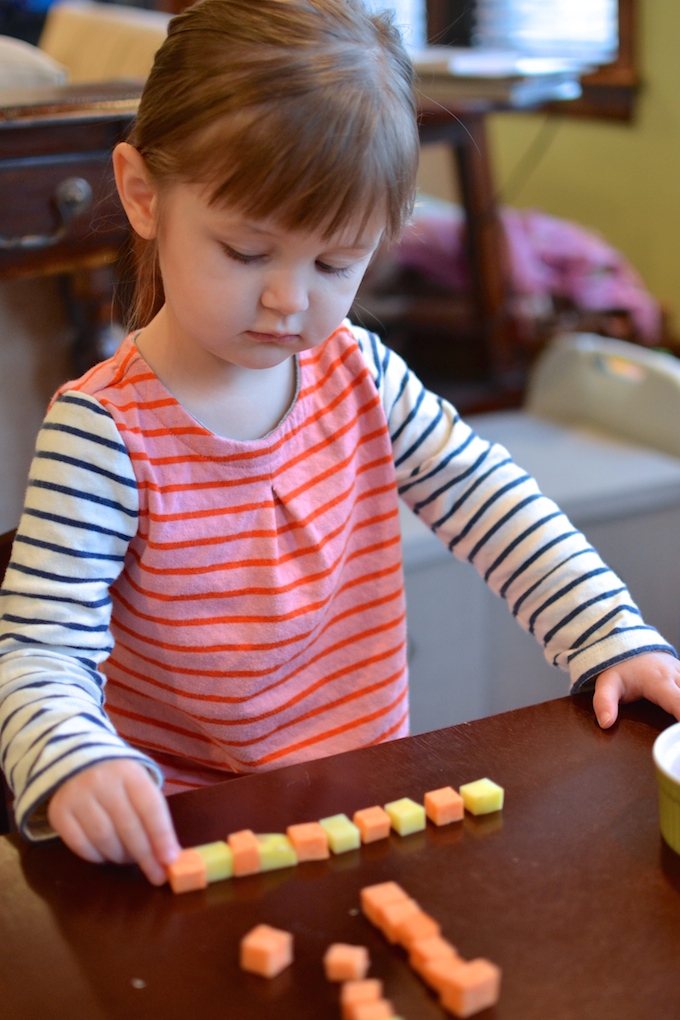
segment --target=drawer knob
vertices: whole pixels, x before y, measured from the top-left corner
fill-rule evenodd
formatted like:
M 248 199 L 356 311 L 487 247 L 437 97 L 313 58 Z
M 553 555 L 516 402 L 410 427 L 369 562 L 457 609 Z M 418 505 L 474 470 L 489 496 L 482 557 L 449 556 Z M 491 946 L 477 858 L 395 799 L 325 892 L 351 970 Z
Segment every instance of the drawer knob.
M 60 182 L 55 191 L 52 200 L 59 216 L 59 224 L 53 233 L 44 235 L 30 235 L 8 238 L 0 236 L 0 250 L 32 250 L 50 247 L 60 242 L 66 234 L 71 221 L 89 209 L 92 203 L 93 195 L 92 188 L 86 179 L 78 177 L 71 177 Z

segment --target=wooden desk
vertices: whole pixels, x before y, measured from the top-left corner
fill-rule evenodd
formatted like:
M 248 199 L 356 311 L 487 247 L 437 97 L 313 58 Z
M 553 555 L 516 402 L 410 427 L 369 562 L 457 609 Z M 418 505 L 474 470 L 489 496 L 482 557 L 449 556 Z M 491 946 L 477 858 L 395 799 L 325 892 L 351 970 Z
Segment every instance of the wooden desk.
M 98 331 L 109 326 L 117 264 L 130 236 L 128 224 L 115 192 L 111 163 L 112 148 L 127 132 L 137 111 L 142 82 L 114 82 L 92 85 L 76 85 L 0 93 L 0 278 L 60 273 L 69 275 L 72 317 L 79 332 L 75 355 L 78 369 L 84 369 L 105 352 L 98 350 Z M 455 100 L 455 91 L 447 106 L 420 98 L 420 133 L 423 144 L 444 141 L 451 149 L 467 225 L 467 245 L 472 284 L 473 341 L 479 348 L 478 361 L 498 400 L 504 392 L 509 403 L 517 403 L 517 354 L 512 321 L 507 308 L 507 262 L 505 240 L 497 214 L 485 123 L 487 114 L 500 106 L 487 101 Z M 39 245 L 34 239 L 54 235 L 61 225 L 56 194 L 64 180 L 84 180 L 92 191 L 91 206 L 72 219 L 57 242 Z M 30 239 L 29 244 L 19 245 L 21 237 Z
M 82 369 L 97 358 L 97 333 L 109 325 L 117 263 L 128 241 L 129 227 L 115 190 L 111 161 L 112 148 L 127 132 L 138 108 L 141 82 L 77 85 L 0 93 L 0 279 L 64 273 L 70 281 L 71 309 L 79 335 L 76 356 Z M 64 225 L 59 206 L 60 188 L 66 181 L 91 192 L 89 205 Z
M 90 84 L 0 93 L 0 278 L 66 273 L 71 281 L 71 312 L 80 334 L 76 352 L 77 368 L 85 368 L 99 356 L 97 331 L 109 325 L 116 267 L 129 236 L 128 224 L 115 192 L 110 156 L 115 143 L 125 136 L 136 113 L 142 82 Z M 499 105 L 484 101 L 454 100 L 446 107 L 420 99 L 420 133 L 423 144 L 444 141 L 452 150 L 456 177 L 466 215 L 468 259 L 471 271 L 474 342 L 479 345 L 479 359 L 491 384 L 498 393 L 516 388 L 516 352 L 507 304 L 507 269 L 504 237 L 498 220 L 485 124 L 486 115 Z M 61 224 L 55 200 L 57 189 L 65 180 L 85 180 L 92 190 L 92 205 L 70 222 L 57 243 L 37 245 L 34 238 L 53 236 Z M 30 237 L 31 243 L 21 247 L 15 240 Z
M 68 86 L 0 93 L 0 275 L 4 277 L 69 271 L 88 265 L 115 260 L 129 228 L 115 191 L 111 161 L 113 147 L 127 131 L 136 113 L 141 89 L 141 83 L 114 83 L 103 86 Z M 37 238 L 49 238 L 61 226 L 54 198 L 59 185 L 71 177 L 85 180 L 93 192 L 89 209 L 73 219 L 59 242 L 39 244 Z M 22 245 L 19 240 L 27 235 L 29 239 Z
M 137 112 L 142 86 L 140 82 L 85 86 L 65 86 L 0 93 L 0 276 L 33 275 L 40 272 L 59 272 L 115 258 L 127 234 L 127 222 L 116 196 L 111 161 L 112 148 L 124 135 Z M 92 190 L 92 202 L 87 212 L 73 219 L 63 239 L 55 244 L 38 244 L 36 238 L 52 236 L 60 224 L 55 202 L 55 191 L 69 176 L 84 179 Z M 30 235 L 31 241 L 21 246 L 18 239 Z
M 440 731 L 262 775 L 246 777 L 170 799 L 179 834 L 185 846 L 216 839 L 243 827 L 278 832 L 291 822 L 313 819 L 406 795 L 421 799 L 425 790 L 489 775 L 506 787 L 504 812 L 370 845 L 341 856 L 284 871 L 212 884 L 207 890 L 179 896 L 147 885 L 136 869 L 87 865 L 57 844 L 27 845 L 14 835 L 0 838 L 0 1007 L 7 1020 L 99 1018 L 234 1018 L 292 1017 L 303 1020 L 338 1017 L 337 990 L 322 977 L 321 956 L 332 940 L 369 946 L 373 974 L 384 978 L 387 993 L 406 1020 L 442 1020 L 444 1013 L 405 962 L 403 951 L 390 947 L 357 910 L 361 886 L 394 878 L 441 922 L 444 933 L 466 957 L 486 955 L 505 969 L 500 1004 L 479 1017 L 502 1020 L 673 1020 L 678 1016 L 680 940 L 680 859 L 660 840 L 651 750 L 654 737 L 671 719 L 648 704 L 627 707 L 613 732 L 598 731 L 587 698 L 558 700 Z M 291 929 L 296 941 L 296 963 L 272 982 L 241 972 L 237 966 L 238 939 L 259 921 Z

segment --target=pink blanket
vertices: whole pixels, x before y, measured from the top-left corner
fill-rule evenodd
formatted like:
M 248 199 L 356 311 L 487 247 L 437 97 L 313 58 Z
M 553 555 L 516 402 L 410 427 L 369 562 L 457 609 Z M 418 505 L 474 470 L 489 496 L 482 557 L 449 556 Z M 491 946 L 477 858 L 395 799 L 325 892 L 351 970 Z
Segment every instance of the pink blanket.
M 643 342 L 651 345 L 660 341 L 661 311 L 657 301 L 647 291 L 639 275 L 621 254 L 594 232 L 573 223 L 533 210 L 517 210 L 505 207 L 500 212 L 508 243 L 511 292 L 517 297 L 552 297 L 569 299 L 576 307 L 585 311 L 628 311 Z M 464 219 L 460 208 L 454 207 L 421 214 L 406 231 L 394 254 L 400 264 L 418 270 L 431 280 L 458 292 L 464 291 L 470 283 L 463 244 Z

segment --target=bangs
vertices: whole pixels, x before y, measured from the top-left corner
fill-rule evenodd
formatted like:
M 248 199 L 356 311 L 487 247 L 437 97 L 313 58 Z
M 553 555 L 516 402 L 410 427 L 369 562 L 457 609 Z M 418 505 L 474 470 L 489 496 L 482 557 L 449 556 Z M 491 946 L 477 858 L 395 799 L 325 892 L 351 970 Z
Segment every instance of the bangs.
M 371 61 L 359 48 L 337 44 L 329 51 L 312 47 L 301 52 L 269 46 L 266 56 L 251 53 L 246 46 L 224 69 L 224 62 L 203 80 L 202 102 L 185 111 L 180 123 L 163 130 L 163 150 L 141 144 L 140 149 L 157 182 L 179 180 L 206 185 L 211 203 L 231 205 L 257 219 L 274 219 L 287 228 L 321 229 L 330 234 L 357 218 L 366 220 L 378 211 L 384 212 L 387 240 L 397 237 L 412 209 L 419 156 L 417 117 L 408 66 L 402 76 L 387 73 L 384 55 L 375 52 Z M 175 104 L 183 104 L 182 74 L 175 74 L 173 85 L 178 94 Z M 185 124 L 193 122 L 193 130 L 187 138 Z M 209 46 L 202 56 L 212 59 Z
M 252 111 L 246 123 L 234 123 L 245 118 L 230 118 L 227 139 L 212 130 L 196 147 L 196 156 L 201 165 L 211 204 L 228 204 L 257 219 L 274 219 L 287 229 L 322 230 L 328 237 L 358 218 L 362 225 L 377 212 L 384 214 L 388 238 L 398 236 L 414 201 L 413 164 L 418 158 L 417 137 L 411 152 L 408 138 L 397 138 L 390 122 L 379 123 L 375 129 L 353 123 L 354 118 L 338 119 L 332 131 L 305 114 L 298 103 L 293 102 L 263 111 Z

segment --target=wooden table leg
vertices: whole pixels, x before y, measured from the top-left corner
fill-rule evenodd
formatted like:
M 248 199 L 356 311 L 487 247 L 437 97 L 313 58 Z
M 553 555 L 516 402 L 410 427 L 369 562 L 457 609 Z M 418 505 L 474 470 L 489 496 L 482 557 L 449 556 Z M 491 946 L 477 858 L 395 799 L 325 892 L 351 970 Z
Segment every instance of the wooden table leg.
M 504 391 L 511 397 L 522 384 L 516 332 L 508 301 L 509 295 L 510 268 L 507 241 L 497 206 L 488 141 L 486 111 L 467 110 L 458 112 L 443 110 L 426 112 L 421 121 L 421 143 L 426 144 L 434 142 L 445 143 L 450 149 L 454 163 L 453 169 L 465 216 L 465 242 L 471 283 L 472 299 L 478 322 L 479 340 L 484 349 L 485 372 L 489 385 L 502 397 Z
M 482 337 L 487 353 L 492 381 L 502 387 L 508 383 L 513 366 L 511 327 L 508 305 L 509 259 L 505 235 L 498 211 L 493 183 L 484 114 L 470 114 L 460 119 L 461 130 L 457 131 L 452 143 L 456 161 L 462 202 L 466 218 L 466 243 L 474 300 L 480 322 Z

